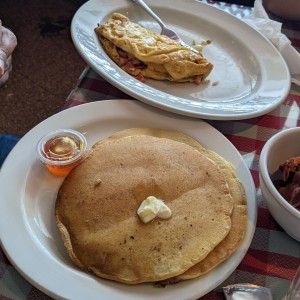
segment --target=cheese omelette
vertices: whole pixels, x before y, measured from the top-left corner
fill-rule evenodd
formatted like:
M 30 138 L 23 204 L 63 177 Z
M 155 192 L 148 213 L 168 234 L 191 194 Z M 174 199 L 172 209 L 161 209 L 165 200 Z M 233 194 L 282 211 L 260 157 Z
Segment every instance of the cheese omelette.
M 121 67 L 125 71 L 143 82 L 145 78 L 150 78 L 158 80 L 165 80 L 179 82 L 192 82 L 199 84 L 208 76 L 213 68 L 213 64 L 209 62 L 203 57 L 201 53 L 195 53 L 173 40 L 166 36 L 155 33 L 131 21 L 125 16 L 119 13 L 113 13 L 109 20 L 94 29 L 105 51 L 111 59 Z

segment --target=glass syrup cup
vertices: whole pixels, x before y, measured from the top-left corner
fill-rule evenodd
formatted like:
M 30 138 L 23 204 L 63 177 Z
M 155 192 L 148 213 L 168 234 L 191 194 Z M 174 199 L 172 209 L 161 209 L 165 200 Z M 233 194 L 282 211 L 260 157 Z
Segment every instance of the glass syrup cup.
M 281 300 L 300 300 L 300 265 L 299 265 L 295 275 L 294 276 L 292 280 L 287 293 L 283 299 Z

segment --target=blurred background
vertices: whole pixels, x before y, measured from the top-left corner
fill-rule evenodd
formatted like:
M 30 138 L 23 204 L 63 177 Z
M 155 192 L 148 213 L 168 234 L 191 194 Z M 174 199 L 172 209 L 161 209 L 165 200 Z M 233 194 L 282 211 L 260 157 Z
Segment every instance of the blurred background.
M 9 79 L 5 85 L 0 88 L 0 133 L 9 133 L 22 136 L 40 122 L 61 110 L 67 97 L 86 64 L 79 55 L 72 42 L 70 31 L 71 20 L 78 8 L 87 1 L 81 0 L 50 0 L 46 1 L 34 0 L 0 0 L 0 17 L 3 26 L 12 30 L 18 38 L 18 44 L 13 53 L 13 69 Z

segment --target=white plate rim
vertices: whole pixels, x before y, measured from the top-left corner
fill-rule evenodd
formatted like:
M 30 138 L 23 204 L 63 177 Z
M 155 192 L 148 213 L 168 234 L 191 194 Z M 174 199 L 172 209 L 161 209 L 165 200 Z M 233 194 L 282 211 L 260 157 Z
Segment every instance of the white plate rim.
M 286 63 L 280 53 L 270 41 L 249 25 L 238 18 L 212 5 L 194 0 L 187 0 L 183 2 L 179 0 L 167 0 L 162 2 L 158 0 L 147 0 L 148 6 L 154 6 L 158 12 L 160 8 L 176 7 L 176 9 L 191 13 L 196 10 L 199 17 L 209 20 L 215 16 L 222 27 L 230 27 L 231 33 L 237 36 L 237 27 L 240 36 L 247 36 L 245 43 L 250 48 L 246 41 L 251 38 L 252 42 L 255 41 L 255 48 L 251 54 L 258 62 L 262 81 L 258 86 L 258 90 L 243 98 L 240 103 L 236 101 L 232 105 L 231 100 L 216 103 L 203 101 L 196 103 L 179 96 L 165 92 L 141 83 L 115 65 L 103 51 L 90 23 L 83 18 L 88 11 L 93 17 L 96 13 L 100 23 L 107 18 L 108 13 L 122 9 L 128 13 L 136 7 L 129 0 L 118 0 L 111 2 L 103 0 L 90 0 L 80 7 L 73 17 L 71 28 L 71 34 L 73 42 L 78 52 L 91 68 L 111 84 L 134 98 L 156 107 L 183 115 L 198 118 L 216 120 L 241 120 L 260 116 L 273 110 L 284 101 L 290 89 L 290 74 Z M 265 65 L 266 61 L 273 61 L 274 65 Z M 260 48 L 264 48 L 260 53 L 256 53 Z M 275 71 L 277 75 L 273 77 Z M 274 80 L 278 81 L 274 85 Z
M 16 269 L 32 284 L 50 296 L 57 299 L 83 299 L 83 294 L 92 299 L 104 299 L 108 296 L 114 297 L 118 295 L 120 299 L 138 299 L 143 295 L 143 299 L 152 299 L 159 290 L 160 299 L 172 299 L 177 296 L 181 299 L 194 299 L 207 293 L 220 284 L 233 272 L 245 255 L 252 240 L 256 225 L 257 209 L 255 188 L 251 174 L 242 157 L 234 146 L 218 131 L 210 125 L 203 121 L 162 111 L 137 101 L 116 99 L 90 103 L 74 107 L 61 112 L 45 120 L 28 132 L 18 143 L 6 159 L 0 171 L 0 235 L 2 248 Z M 198 139 L 205 146 L 209 147 L 233 163 L 242 182 L 248 184 L 245 186 L 248 203 L 249 219 L 246 235 L 241 247 L 232 257 L 202 278 L 188 281 L 163 289 L 153 289 L 151 293 L 143 294 L 143 289 L 148 289 L 148 286 L 130 287 L 124 287 L 125 293 L 121 295 L 113 289 L 119 283 L 102 282 L 82 272 L 75 267 L 70 267 L 51 255 L 45 246 L 39 244 L 28 223 L 23 201 L 26 184 L 32 164 L 36 163 L 35 145 L 40 137 L 51 130 L 62 128 L 82 129 L 87 125 L 102 119 L 107 117 L 107 120 L 119 120 L 112 132 L 104 129 L 104 136 L 124 128 L 124 124 L 128 124 L 125 128 L 137 126 L 160 127 L 171 130 L 180 130 Z M 208 133 L 210 138 L 203 138 L 202 133 Z M 23 247 L 16 247 L 18 242 Z M 105 295 L 98 294 L 101 290 Z M 13 218 L 14 226 L 10 223 Z M 155 126 L 152 125 L 155 119 Z M 204 280 L 205 284 L 200 284 Z

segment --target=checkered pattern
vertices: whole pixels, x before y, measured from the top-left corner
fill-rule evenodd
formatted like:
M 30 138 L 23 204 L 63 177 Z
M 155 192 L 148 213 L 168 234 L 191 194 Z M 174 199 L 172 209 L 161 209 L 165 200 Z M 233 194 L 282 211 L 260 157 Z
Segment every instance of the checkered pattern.
M 258 213 L 257 226 L 253 240 L 246 255 L 238 267 L 222 285 L 202 298 L 208 300 L 223 299 L 222 286 L 235 283 L 252 283 L 270 288 L 274 298 L 279 300 L 286 292 L 297 267 L 300 263 L 300 243 L 289 237 L 279 226 L 270 215 L 260 191 L 258 173 L 258 162 L 260 153 L 266 141 L 273 135 L 283 129 L 300 126 L 300 89 L 293 85 L 291 91 L 283 104 L 273 111 L 263 116 L 247 120 L 237 121 L 207 121 L 226 136 L 240 152 L 249 168 L 253 177 L 257 193 Z M 127 95 L 120 91 L 97 75 L 94 71 L 87 67 L 83 72 L 77 83 L 75 88 L 68 97 L 64 109 L 87 102 L 110 99 L 132 99 Z M 50 298 L 31 285 L 23 278 L 19 274 L 10 263 L 2 251 L 0 251 L 0 300 L 28 300 L 39 299 L 49 300 Z M 214 1 L 204 0 L 209 4 L 217 6 L 228 12 L 243 18 L 251 14 L 252 8 Z M 300 51 L 300 24 L 283 23 L 283 31 L 290 39 L 295 47 Z

